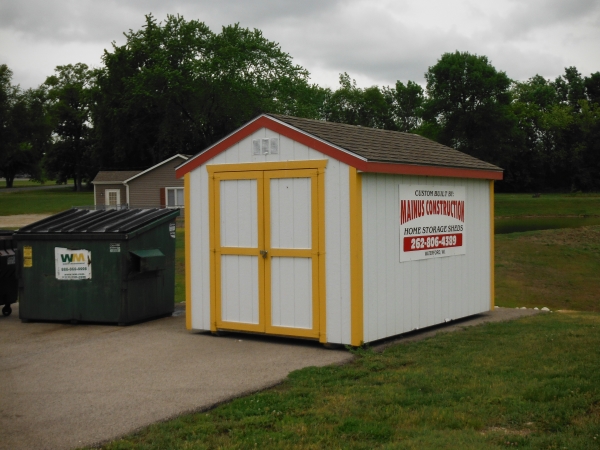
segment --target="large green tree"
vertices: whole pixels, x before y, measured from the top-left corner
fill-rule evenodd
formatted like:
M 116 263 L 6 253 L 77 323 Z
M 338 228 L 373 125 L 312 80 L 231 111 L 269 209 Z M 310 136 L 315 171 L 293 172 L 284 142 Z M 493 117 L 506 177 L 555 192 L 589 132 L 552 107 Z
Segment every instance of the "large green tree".
M 40 161 L 44 152 L 49 146 L 51 129 L 45 110 L 45 98 L 41 89 L 30 89 L 23 91 L 17 86 L 11 84 L 12 73 L 6 65 L 0 65 L 0 175 L 6 178 L 7 187 L 12 187 L 15 176 L 19 174 L 25 174 L 35 179 L 42 179 Z
M 70 178 L 74 178 L 74 189 L 78 191 L 83 190 L 83 182 L 91 179 L 97 171 L 97 167 L 94 161 L 93 146 L 93 129 L 91 121 L 92 93 L 94 86 L 94 73 L 83 63 L 72 65 L 58 66 L 55 70 L 55 75 L 48 77 L 44 84 L 49 102 L 48 112 L 52 122 L 54 142 L 45 157 L 44 164 L 47 171 L 60 182 L 64 182 Z
M 425 99 L 423 87 L 409 80 L 406 85 L 402 81 L 397 81 L 395 87 L 383 87 L 373 86 L 365 88 L 358 88 L 355 80 L 346 73 L 342 73 L 339 78 L 339 88 L 333 92 L 329 90 L 324 103 L 322 119 L 331 121 L 377 128 L 408 132 L 415 132 L 421 127 L 423 111 L 423 104 Z
M 392 99 L 376 86 L 369 87 L 364 89 L 357 87 L 355 80 L 351 79 L 347 73 L 342 73 L 339 78 L 339 88 L 333 92 L 329 92 L 323 108 L 324 112 L 323 118 L 329 121 L 376 128 L 389 129 L 395 129 L 396 127 L 392 117 L 391 104 Z
M 519 149 L 511 162 L 513 175 L 518 174 L 518 190 L 600 190 L 600 149 L 598 138 L 600 134 L 600 109 L 596 101 L 600 77 L 594 73 L 589 77 L 583 78 L 575 67 L 567 67 L 564 74 L 551 81 L 537 75 L 526 81 L 515 83 L 512 90 L 513 101 L 512 108 L 518 119 L 519 128 L 526 137 L 525 146 Z
M 511 108 L 510 80 L 504 72 L 496 70 L 486 57 L 458 51 L 444 54 L 435 65 L 430 67 L 425 75 L 428 98 L 425 104 L 424 116 L 432 136 L 442 143 L 479 158 L 507 168 L 507 183 L 513 182 L 509 166 L 515 151 L 522 143 L 522 135 L 517 127 L 517 120 Z
M 308 71 L 292 63 L 291 57 L 280 49 L 279 45 L 266 39 L 259 30 L 246 29 L 236 25 L 223 27 L 220 33 L 214 33 L 202 22 L 169 15 L 163 24 L 149 14 L 142 29 L 125 33 L 126 43 L 119 47 L 115 43 L 110 51 L 105 51 L 103 58 L 105 67 L 99 71 L 94 122 L 98 139 L 98 156 L 103 167 L 124 168 L 144 168 L 177 153 L 195 153 L 231 132 L 258 114 L 266 112 L 293 114 L 311 117 L 318 117 L 323 91 L 309 84 Z
M 522 191 L 527 190 L 535 190 L 558 189 L 570 184 L 568 180 L 569 159 L 561 143 L 565 132 L 570 126 L 572 122 L 571 109 L 568 105 L 560 104 L 559 95 L 554 83 L 537 75 L 524 82 L 516 82 L 512 88 L 513 103 L 512 108 L 518 120 L 518 127 L 523 132 L 525 139 L 524 145 L 518 149 L 510 163 L 513 177 L 516 178 L 514 189 Z
M 408 81 L 406 85 L 400 81 L 397 81 L 394 89 L 386 89 L 384 92 L 391 98 L 392 110 L 397 130 L 404 132 L 413 132 L 418 130 L 422 126 L 423 108 L 425 97 L 423 88 L 418 84 L 412 81 Z

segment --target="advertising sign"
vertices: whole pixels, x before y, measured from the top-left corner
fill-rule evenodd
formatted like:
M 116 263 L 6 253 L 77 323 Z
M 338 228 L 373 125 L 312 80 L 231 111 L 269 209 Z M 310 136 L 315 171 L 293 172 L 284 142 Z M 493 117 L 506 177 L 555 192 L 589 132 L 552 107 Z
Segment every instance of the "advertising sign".
M 55 264 L 56 278 L 59 280 L 77 280 L 92 279 L 91 251 L 85 250 L 72 250 L 64 248 L 55 248 Z
M 400 225 L 400 262 L 466 254 L 465 239 L 466 228 L 465 223 L 466 197 L 464 186 L 459 186 L 399 185 L 400 213 L 399 221 Z

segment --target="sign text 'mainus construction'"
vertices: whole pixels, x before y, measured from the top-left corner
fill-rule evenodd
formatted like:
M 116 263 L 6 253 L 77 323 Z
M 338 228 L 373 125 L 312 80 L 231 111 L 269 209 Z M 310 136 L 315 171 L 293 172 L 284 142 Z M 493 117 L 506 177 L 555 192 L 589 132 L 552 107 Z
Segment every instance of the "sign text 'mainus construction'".
M 465 242 L 465 207 L 466 203 L 465 188 L 460 186 L 399 185 L 400 213 L 399 221 L 400 225 L 400 262 L 466 254 Z

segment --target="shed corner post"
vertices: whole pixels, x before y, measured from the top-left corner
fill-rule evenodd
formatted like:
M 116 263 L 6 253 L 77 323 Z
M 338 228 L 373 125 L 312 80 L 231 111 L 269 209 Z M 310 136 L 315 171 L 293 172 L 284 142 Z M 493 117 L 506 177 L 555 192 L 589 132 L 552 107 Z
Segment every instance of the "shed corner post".
M 495 214 L 494 191 L 494 180 L 490 180 L 490 188 L 489 186 L 490 197 L 489 201 L 490 205 L 490 309 L 492 312 L 495 308 L 495 233 L 495 229 L 494 218 Z
M 325 164 L 317 169 L 317 187 L 318 223 L 318 272 L 319 309 L 319 343 L 327 343 L 327 319 L 326 314 L 327 310 L 326 306 L 327 302 L 326 295 L 326 250 L 325 233 L 326 229 L 325 224 L 326 219 L 325 200 L 325 167 L 327 160 Z
M 217 331 L 217 324 L 216 301 L 217 296 L 216 287 L 217 283 L 216 256 L 216 239 L 215 235 L 216 231 L 215 219 L 216 211 L 216 204 L 215 197 L 218 193 L 218 187 L 217 187 L 213 168 L 210 166 L 205 166 L 208 173 L 208 200 L 209 210 L 208 214 L 209 222 L 210 271 L 210 331 L 214 333 Z
M 351 345 L 355 347 L 361 346 L 364 341 L 364 319 L 363 286 L 363 262 L 362 197 L 362 176 L 355 167 L 349 166 L 349 190 L 350 224 L 350 250 L 351 300 Z
M 184 234 L 185 256 L 185 301 L 186 329 L 191 330 L 192 328 L 192 308 L 191 301 L 192 297 L 191 274 L 191 215 L 190 192 L 190 174 L 189 172 L 184 175 Z

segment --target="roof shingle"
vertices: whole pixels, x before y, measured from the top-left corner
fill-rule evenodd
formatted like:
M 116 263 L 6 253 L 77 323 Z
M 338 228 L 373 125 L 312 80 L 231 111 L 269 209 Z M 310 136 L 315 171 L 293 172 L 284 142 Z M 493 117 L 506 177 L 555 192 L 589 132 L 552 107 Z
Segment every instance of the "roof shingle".
M 271 117 L 364 158 L 369 162 L 395 163 L 472 169 L 481 170 L 502 171 L 501 168 L 416 134 L 393 131 L 308 119 L 276 114 L 266 114 Z
M 94 179 L 91 183 L 100 182 L 111 182 L 120 183 L 132 177 L 137 174 L 141 173 L 143 171 L 137 170 L 135 171 L 99 171 Z

